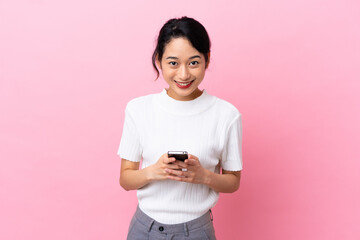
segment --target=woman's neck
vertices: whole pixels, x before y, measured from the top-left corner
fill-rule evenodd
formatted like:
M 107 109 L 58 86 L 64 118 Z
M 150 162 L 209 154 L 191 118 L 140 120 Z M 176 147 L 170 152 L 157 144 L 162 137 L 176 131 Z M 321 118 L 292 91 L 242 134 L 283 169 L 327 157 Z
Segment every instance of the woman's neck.
M 180 96 L 175 93 L 170 89 L 166 89 L 167 93 L 168 96 L 176 100 L 181 101 L 190 101 L 195 99 L 202 95 L 203 91 L 201 91 L 198 87 L 197 89 L 193 91 L 190 95 L 186 96 Z

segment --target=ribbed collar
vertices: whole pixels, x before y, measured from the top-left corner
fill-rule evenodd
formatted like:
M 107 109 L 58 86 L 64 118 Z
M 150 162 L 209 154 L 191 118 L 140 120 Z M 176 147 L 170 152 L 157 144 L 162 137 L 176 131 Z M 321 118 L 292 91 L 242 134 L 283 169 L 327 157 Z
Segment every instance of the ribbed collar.
M 165 88 L 164 88 L 161 93 L 155 95 L 154 99 L 155 99 L 156 104 L 164 110 L 172 114 L 177 115 L 190 115 L 197 114 L 206 110 L 212 106 L 215 102 L 217 98 L 214 96 L 208 94 L 204 89 L 202 94 L 194 100 L 184 101 L 176 100 L 169 96 Z

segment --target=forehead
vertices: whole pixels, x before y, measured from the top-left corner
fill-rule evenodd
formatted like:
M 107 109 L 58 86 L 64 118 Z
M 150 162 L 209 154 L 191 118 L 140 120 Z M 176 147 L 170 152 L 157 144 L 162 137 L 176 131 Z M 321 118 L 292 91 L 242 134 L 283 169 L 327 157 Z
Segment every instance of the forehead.
M 185 38 L 174 38 L 167 44 L 166 44 L 164 53 L 164 57 L 172 56 L 180 58 L 182 57 L 185 58 L 190 57 L 194 55 L 200 55 L 200 53 L 194 48 L 189 40 Z

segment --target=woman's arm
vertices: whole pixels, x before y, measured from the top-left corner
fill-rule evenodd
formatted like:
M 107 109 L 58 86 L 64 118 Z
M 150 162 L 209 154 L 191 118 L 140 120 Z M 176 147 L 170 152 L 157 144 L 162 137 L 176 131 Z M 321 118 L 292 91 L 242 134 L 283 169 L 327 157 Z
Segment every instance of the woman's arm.
M 174 170 L 182 168 L 177 163 L 175 157 L 168 158 L 167 153 L 164 153 L 155 164 L 149 166 L 143 169 L 139 169 L 139 162 L 133 162 L 122 158 L 121 163 L 120 177 L 119 182 L 122 187 L 126 190 L 133 190 L 141 188 L 146 185 L 150 182 L 154 180 L 163 180 L 167 179 L 168 174 L 164 169 L 172 169 Z M 179 163 L 180 165 L 183 163 Z
M 240 185 L 241 171 L 230 171 L 222 170 L 222 174 L 219 174 L 206 170 L 208 173 L 207 172 L 207 177 L 205 181 L 205 184 L 216 191 L 217 192 L 230 193 L 234 192 L 238 189 Z
M 127 191 L 141 188 L 150 182 L 148 176 L 146 167 L 145 169 L 143 169 L 139 170 L 139 162 L 133 162 L 122 158 L 121 161 L 120 179 L 119 180 L 120 185 Z
M 185 164 L 184 168 L 187 168 L 187 171 L 175 171 L 171 169 L 164 169 L 169 174 L 168 178 L 173 180 L 186 182 L 199 184 L 203 184 L 213 189 L 217 192 L 230 193 L 235 192 L 239 187 L 240 183 L 241 171 L 229 171 L 223 170 L 221 174 L 215 173 L 202 167 L 197 157 L 193 155 L 189 154 L 189 159 L 185 160 Z

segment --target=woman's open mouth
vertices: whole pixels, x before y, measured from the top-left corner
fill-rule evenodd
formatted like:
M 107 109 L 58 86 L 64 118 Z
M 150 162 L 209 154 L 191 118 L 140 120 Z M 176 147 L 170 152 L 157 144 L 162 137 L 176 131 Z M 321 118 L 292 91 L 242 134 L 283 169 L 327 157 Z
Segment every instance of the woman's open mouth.
M 191 85 L 194 81 L 194 80 L 186 82 L 178 82 L 174 80 L 176 84 L 179 88 L 187 88 L 191 86 Z

